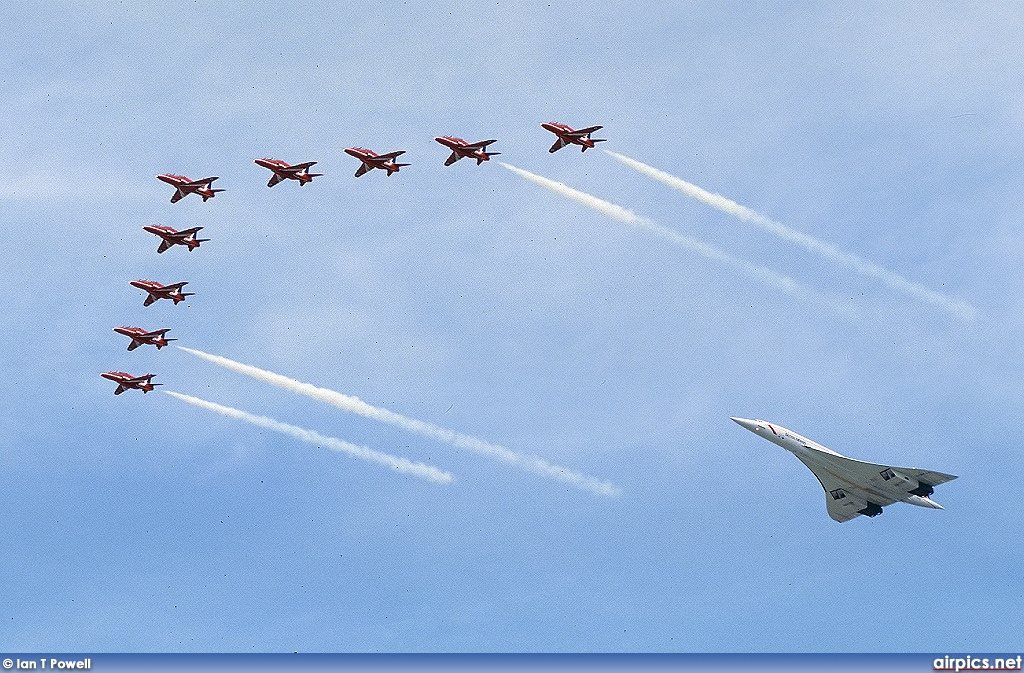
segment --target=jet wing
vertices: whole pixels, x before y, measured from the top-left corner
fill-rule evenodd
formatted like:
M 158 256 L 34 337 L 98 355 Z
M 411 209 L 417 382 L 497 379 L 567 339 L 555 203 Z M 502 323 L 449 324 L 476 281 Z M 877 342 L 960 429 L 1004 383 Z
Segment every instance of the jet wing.
M 191 182 L 184 185 L 184 186 L 189 187 L 200 187 L 208 185 L 220 178 L 214 176 Z
M 566 146 L 565 142 L 560 136 L 555 142 L 549 149 L 549 153 L 553 153 L 558 150 Z
M 385 154 L 379 155 L 374 158 L 387 160 L 388 159 L 394 159 L 401 155 L 405 153 L 405 151 L 396 151 Z
M 492 140 L 487 140 L 469 144 L 466 145 L 467 148 L 472 149 L 482 149 L 493 143 L 498 141 L 495 139 L 490 139 Z
M 855 503 L 848 497 L 843 497 L 839 499 L 834 499 L 831 493 L 826 492 L 826 506 L 829 517 L 838 522 L 842 523 L 861 515 L 859 510 L 863 508 L 859 504 Z
M 184 193 L 179 189 L 177 189 L 170 199 L 171 203 L 175 203 L 179 201 L 184 197 Z
M 370 170 L 369 166 L 365 163 L 362 163 L 355 173 L 355 177 L 360 177 L 366 173 Z
M 162 253 L 169 249 L 172 245 L 167 240 L 163 240 L 160 244 L 158 248 L 158 253 Z
M 201 227 L 195 227 L 184 230 L 177 232 L 177 236 L 179 236 L 183 239 L 189 236 L 194 235 L 204 228 L 200 226 Z
M 272 176 L 268 182 L 267 186 L 272 187 L 281 182 L 282 180 L 281 176 L 275 172 Z
M 461 155 L 457 152 L 453 151 L 444 164 L 445 166 L 449 166 L 461 159 Z
M 922 469 L 870 463 L 838 455 L 832 455 L 829 459 L 842 466 L 843 470 L 851 475 L 855 475 L 866 486 L 883 484 L 889 480 L 884 473 L 891 470 L 911 479 L 933 486 L 950 481 L 957 478 L 956 476 Z M 908 492 L 914 485 L 907 485 Z M 891 482 L 888 487 L 894 487 Z
M 294 165 L 290 167 L 286 170 L 296 172 L 300 172 L 309 168 L 316 164 L 318 162 L 315 161 L 311 162 L 307 162 Z
M 800 460 L 812 471 L 825 491 L 826 505 L 829 516 L 836 521 L 842 523 L 858 516 L 865 507 L 861 490 L 870 484 L 857 484 L 862 480 L 867 483 L 872 475 L 877 476 L 886 466 L 871 464 L 835 455 L 829 456 L 830 460 L 835 460 L 844 466 L 849 474 L 841 476 L 833 472 L 822 465 L 797 455 Z M 897 502 L 891 498 L 873 493 L 868 496 L 871 503 L 884 507 Z M 857 478 L 856 482 L 844 477 Z
M 933 486 L 938 485 L 956 479 L 957 476 L 948 474 L 914 468 L 909 468 L 893 467 L 892 469 L 902 474 Z
M 570 134 L 575 137 L 581 137 L 601 129 L 602 127 L 599 125 L 577 130 Z

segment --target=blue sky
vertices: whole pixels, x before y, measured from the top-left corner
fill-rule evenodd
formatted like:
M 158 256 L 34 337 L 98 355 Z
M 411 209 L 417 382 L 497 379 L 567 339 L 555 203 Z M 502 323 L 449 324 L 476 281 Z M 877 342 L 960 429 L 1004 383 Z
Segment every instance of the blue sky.
M 37 3 L 0 10 L 6 36 L 0 45 L 0 302 L 2 386 L 0 433 L 0 641 L 13 651 L 979 651 L 1019 647 L 1022 458 L 1023 190 L 1022 15 L 996 6 L 804 3 L 366 3 L 350 7 L 302 1 L 237 9 L 229 3 Z M 225 371 L 175 349 L 133 351 L 112 326 L 170 327 L 181 344 L 265 368 L 612 481 L 624 490 L 617 499 L 596 496 Z M 729 415 L 770 419 L 852 457 L 961 475 L 935 493 L 945 512 L 898 505 L 839 526 L 827 517 L 820 485 L 798 460 L 729 422 Z M 630 170 L 601 152 L 549 152 L 548 120 L 603 127 L 604 147 L 658 167 L 979 309 L 971 324 L 828 262 Z M 794 280 L 855 309 L 844 313 L 789 295 L 543 189 L 492 163 L 445 166 L 439 134 L 498 139 L 500 159 L 592 194 Z M 429 483 L 197 409 L 163 394 L 118 396 L 100 371 L 155 372 L 166 387 L 451 471 L 452 485 Z M 405 150 L 411 166 L 389 179 L 376 171 L 357 180 L 344 147 Z M 262 156 L 320 163 L 313 185 L 265 187 L 269 173 L 252 162 Z M 203 249 L 158 254 L 146 225 L 205 226 Z M 153 175 L 220 176 L 218 198 L 169 204 L 171 190 Z M 190 280 L 190 302 L 147 307 L 129 279 Z

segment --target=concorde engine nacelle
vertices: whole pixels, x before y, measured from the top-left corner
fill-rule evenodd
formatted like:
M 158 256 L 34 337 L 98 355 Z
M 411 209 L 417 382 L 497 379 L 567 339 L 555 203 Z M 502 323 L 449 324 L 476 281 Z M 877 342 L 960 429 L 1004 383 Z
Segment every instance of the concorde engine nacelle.
M 844 489 L 839 488 L 828 492 L 829 497 L 835 500 L 851 501 L 858 507 L 857 512 L 869 517 L 873 517 L 881 514 L 883 510 L 880 505 L 859 498 L 850 494 Z
M 880 473 L 881 477 L 886 481 L 889 486 L 916 496 L 927 497 L 934 493 L 934 488 L 931 484 L 910 478 L 888 467 Z
M 931 485 L 924 482 L 918 482 L 918 486 L 908 492 L 911 494 L 923 497 L 928 497 L 934 493 L 934 487 Z
M 890 487 L 907 493 L 910 497 L 904 501 L 918 506 L 940 508 L 928 498 L 934 491 L 934 486 L 925 482 L 908 477 L 890 468 L 888 468 L 879 473 Z
M 865 508 L 858 510 L 859 513 L 869 517 L 873 517 L 878 515 L 882 513 L 883 511 L 882 507 L 874 503 L 868 502 Z

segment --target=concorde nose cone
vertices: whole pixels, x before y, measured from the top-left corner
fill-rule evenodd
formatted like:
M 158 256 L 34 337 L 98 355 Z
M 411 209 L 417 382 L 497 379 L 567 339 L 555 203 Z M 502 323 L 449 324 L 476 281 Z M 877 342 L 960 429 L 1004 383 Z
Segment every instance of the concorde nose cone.
M 757 421 L 742 418 L 734 417 L 729 417 L 736 423 L 748 430 L 753 432 L 756 431 L 757 425 Z

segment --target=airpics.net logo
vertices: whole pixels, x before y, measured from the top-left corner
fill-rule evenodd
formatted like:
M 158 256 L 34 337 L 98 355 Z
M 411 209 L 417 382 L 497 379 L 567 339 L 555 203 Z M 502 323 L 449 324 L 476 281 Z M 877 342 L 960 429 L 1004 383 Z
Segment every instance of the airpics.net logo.
M 997 658 L 975 657 L 968 655 L 964 657 L 954 657 L 948 656 L 934 659 L 933 670 L 950 671 L 998 671 L 1002 670 L 1009 671 L 1020 671 L 1022 664 L 1022 656 Z

